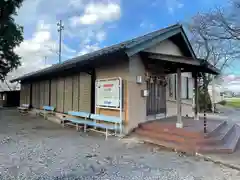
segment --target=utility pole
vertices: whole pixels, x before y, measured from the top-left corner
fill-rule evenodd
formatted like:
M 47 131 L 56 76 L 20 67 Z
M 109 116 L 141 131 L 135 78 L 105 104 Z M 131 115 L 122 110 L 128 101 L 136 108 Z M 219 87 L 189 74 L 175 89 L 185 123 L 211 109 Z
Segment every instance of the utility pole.
M 57 29 L 59 33 L 59 54 L 58 52 L 59 58 L 59 63 L 61 63 L 61 52 L 62 38 L 62 30 L 64 30 L 64 27 L 62 23 L 62 20 L 61 20 L 57 23 L 58 29 Z
M 46 67 L 47 56 L 44 56 L 44 64 Z

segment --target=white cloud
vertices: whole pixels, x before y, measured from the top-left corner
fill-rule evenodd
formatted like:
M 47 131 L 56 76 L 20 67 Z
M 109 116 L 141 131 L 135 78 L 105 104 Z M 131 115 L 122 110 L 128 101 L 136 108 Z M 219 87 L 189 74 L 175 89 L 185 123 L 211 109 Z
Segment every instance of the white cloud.
M 106 36 L 106 32 L 102 31 L 98 31 L 100 32 L 97 32 L 96 36 L 96 40 L 100 42 L 104 40 L 105 40 Z
M 19 90 L 20 88 L 20 84 L 18 83 L 10 83 L 9 80 L 4 80 L 6 81 L 0 82 L 0 92 L 4 91 L 15 90 Z
M 154 24 L 146 22 L 147 21 L 142 21 L 140 24 L 140 28 L 153 29 L 154 28 Z
M 240 76 L 235 75 L 231 74 L 230 75 L 224 76 L 223 81 L 224 79 L 223 85 L 224 89 L 225 89 L 235 92 L 240 92 Z
M 161 7 L 164 3 L 166 7 L 166 8 L 168 12 L 168 13 L 173 14 L 174 14 L 174 12 L 178 9 L 180 9 L 184 7 L 184 5 L 181 1 L 183 0 L 154 0 L 151 4 L 151 6 L 155 7 L 159 7 L 157 6 Z
M 79 16 L 75 16 L 70 19 L 72 26 L 83 25 L 89 25 L 104 22 L 109 22 L 120 19 L 121 11 L 120 5 L 116 3 L 111 2 L 109 3 L 91 3 L 87 5 L 85 9 L 83 14 Z
M 181 0 L 166 0 L 166 5 L 169 13 L 172 14 L 176 11 L 174 10 L 180 9 L 184 7 L 184 4 L 179 1 Z
M 77 54 L 80 55 L 87 54 L 87 53 L 95 51 L 101 48 L 99 46 L 98 44 L 94 44 L 92 45 L 87 45 L 81 49 L 81 51 Z
M 76 8 L 80 8 L 84 5 L 83 0 L 70 0 L 69 2 L 69 6 L 72 7 Z
M 36 30 L 32 35 L 31 37 L 23 41 L 20 45 L 20 46 L 15 49 L 15 52 L 21 56 L 22 57 L 21 61 L 22 65 L 16 70 L 13 71 L 8 74 L 7 79 L 12 79 L 27 73 L 41 69 L 49 66 L 53 63 L 51 59 L 57 59 L 58 55 L 57 53 L 58 49 L 58 43 L 59 42 L 54 39 L 54 34 L 52 31 L 52 27 L 54 27 L 50 24 L 45 24 L 44 21 L 40 20 L 36 26 Z M 76 51 L 75 51 L 70 48 L 65 44 L 63 44 L 63 53 L 63 57 L 67 56 L 69 59 L 68 55 L 66 55 L 64 53 L 71 54 L 76 54 Z
M 46 64 L 45 63 L 45 57 L 50 57 L 54 55 L 53 51 L 56 51 L 57 43 L 56 45 L 57 42 L 52 39 L 51 32 L 45 28 L 38 28 L 31 38 L 22 42 L 20 46 L 15 49 L 16 53 L 18 53 L 22 58 L 22 66 L 20 67 L 15 71 L 9 74 L 14 75 L 20 75 L 28 72 L 37 70 L 40 68 L 44 68 Z M 43 25 L 39 27 L 47 27 Z
M 240 81 L 239 84 L 231 84 L 226 86 L 226 90 L 227 89 L 234 92 L 240 92 Z
M 59 19 L 62 19 L 64 24 L 62 51 L 62 59 L 65 60 L 81 54 L 85 54 L 89 52 L 94 51 L 100 48 L 99 43 L 103 41 L 107 38 L 107 33 L 105 23 L 108 22 L 109 26 L 113 24 L 109 23 L 110 22 L 114 23 L 114 21 L 119 19 L 121 14 L 121 9 L 118 0 L 109 0 L 105 2 L 101 1 L 92 1 L 90 4 L 88 0 L 70 0 L 66 1 L 56 0 L 25 0 L 22 7 L 20 9 L 16 18 L 16 22 L 24 26 L 24 42 L 14 50 L 23 58 L 21 60 L 22 66 L 7 75 L 7 80 L 12 79 L 33 71 L 49 66 L 58 62 L 58 49 L 59 35 L 57 31 L 57 23 Z M 77 26 L 71 26 L 73 22 L 68 20 L 74 20 L 75 17 L 76 25 L 80 24 L 85 25 L 80 28 Z M 76 16 L 76 12 L 80 13 L 82 16 Z
M 38 15 L 36 12 L 36 8 L 39 6 L 40 0 L 27 0 L 23 1 L 22 7 L 18 10 L 18 16 L 16 16 L 16 21 L 21 24 L 24 25 L 28 25 L 30 24 L 37 19 L 37 15 Z

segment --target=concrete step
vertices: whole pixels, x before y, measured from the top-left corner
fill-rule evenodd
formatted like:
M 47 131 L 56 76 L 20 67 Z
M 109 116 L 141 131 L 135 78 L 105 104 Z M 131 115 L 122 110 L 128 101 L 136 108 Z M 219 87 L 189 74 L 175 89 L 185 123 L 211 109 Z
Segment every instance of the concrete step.
M 197 146 L 210 145 L 219 145 L 224 143 L 224 140 L 228 138 L 228 137 L 231 133 L 232 130 L 233 132 L 234 125 L 225 125 L 224 128 L 222 128 L 218 135 L 216 133 L 216 137 L 206 138 L 193 138 L 186 136 L 182 136 L 171 134 L 166 133 L 162 132 L 158 132 L 158 133 L 151 131 L 139 128 L 140 129 L 136 129 L 135 133 L 140 136 L 161 141 L 168 141 L 170 142 L 190 144 L 197 147 Z
M 214 136 L 227 124 L 226 121 L 223 121 L 220 123 L 213 129 L 207 133 L 205 134 L 202 132 L 196 132 L 189 130 L 184 129 L 186 128 L 175 128 L 177 127 L 173 124 L 169 125 L 163 125 L 161 126 L 157 123 L 152 123 L 140 124 L 139 127 L 141 129 L 147 130 L 158 134 L 159 133 L 165 133 L 170 135 L 174 135 L 186 137 L 191 138 L 208 138 Z
M 229 134 L 227 139 L 222 144 L 218 145 L 201 146 L 197 148 L 197 152 L 202 153 L 232 153 L 234 152 L 236 148 L 240 138 L 239 127 L 235 127 L 238 125 L 234 125 L 233 130 L 232 129 L 230 134 Z
M 235 151 L 239 141 L 240 137 L 240 127 L 238 125 L 234 125 L 234 130 L 233 132 L 229 137 L 230 144 L 225 143 L 226 146 L 232 149 L 232 153 L 233 152 Z
M 161 128 L 158 124 L 145 124 L 136 129 L 133 135 L 138 137 L 144 141 L 153 143 L 161 146 L 179 151 L 191 153 L 196 153 L 194 152 L 203 153 L 233 153 L 239 143 L 240 135 L 240 125 L 223 122 L 221 123 L 212 130 L 211 136 L 204 136 L 204 134 L 199 134 L 192 132 L 189 133 L 186 129 L 179 129 L 174 127 L 174 125 L 170 126 L 164 124 Z
M 221 131 L 223 128 L 224 130 L 224 128 L 227 124 L 227 122 L 226 121 L 222 121 L 221 123 L 209 132 L 203 136 L 206 138 L 208 138 L 213 136 L 218 135 L 219 131 Z
M 175 125 L 169 126 L 162 126 L 162 127 L 158 125 L 154 126 L 154 124 L 143 124 L 139 126 L 140 129 L 147 130 L 147 131 L 157 133 L 155 134 L 161 133 L 165 133 L 171 135 L 183 136 L 195 138 L 199 138 L 203 136 L 200 133 L 196 132 L 191 132 L 184 130 L 186 129 L 176 128 Z
M 220 128 L 217 132 L 215 132 L 213 137 L 210 137 L 198 140 L 196 142 L 197 145 L 204 145 L 202 144 L 209 145 L 217 145 L 225 142 L 225 141 L 231 133 L 232 132 L 234 128 L 234 124 L 226 124 Z
M 151 139 L 163 141 L 167 141 L 181 143 L 185 143 L 186 141 L 184 137 L 175 135 L 171 135 L 167 133 L 162 133 L 164 132 L 159 133 L 153 132 L 149 130 L 141 129 L 136 129 L 135 134 L 136 134 L 142 137 L 146 137 Z
M 215 133 L 216 137 L 206 138 L 195 138 L 184 136 L 180 136 L 162 132 L 157 132 L 139 128 L 138 130 L 137 128 L 134 134 L 139 137 L 143 140 L 145 139 L 147 142 L 151 141 L 151 143 L 155 144 L 179 151 L 181 151 L 191 153 L 196 153 L 194 152 L 203 153 L 233 153 L 235 150 L 240 138 L 240 127 L 237 125 L 229 124 L 225 124 L 225 126 L 220 129 L 219 130 L 219 134 Z

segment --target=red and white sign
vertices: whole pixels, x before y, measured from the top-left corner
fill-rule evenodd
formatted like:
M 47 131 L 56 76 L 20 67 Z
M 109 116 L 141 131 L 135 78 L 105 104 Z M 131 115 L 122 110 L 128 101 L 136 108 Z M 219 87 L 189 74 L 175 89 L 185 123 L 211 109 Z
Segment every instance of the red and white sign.
M 120 80 L 118 79 L 114 80 L 102 80 L 97 81 L 96 96 L 96 105 L 98 106 L 115 107 L 119 107 L 120 105 Z

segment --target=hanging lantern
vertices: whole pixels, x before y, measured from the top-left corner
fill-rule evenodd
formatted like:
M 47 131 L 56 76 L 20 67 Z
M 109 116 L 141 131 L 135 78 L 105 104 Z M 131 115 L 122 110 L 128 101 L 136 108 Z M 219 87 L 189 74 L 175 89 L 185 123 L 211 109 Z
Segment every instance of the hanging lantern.
M 154 81 L 153 77 L 150 77 L 150 82 L 151 84 L 155 82 Z
M 157 84 L 161 84 L 161 79 L 158 77 L 156 77 L 156 82 Z
M 167 86 L 167 78 L 165 77 L 163 77 L 162 85 L 165 87 Z
M 150 77 L 148 72 L 145 72 L 145 81 L 147 81 L 151 78 Z

